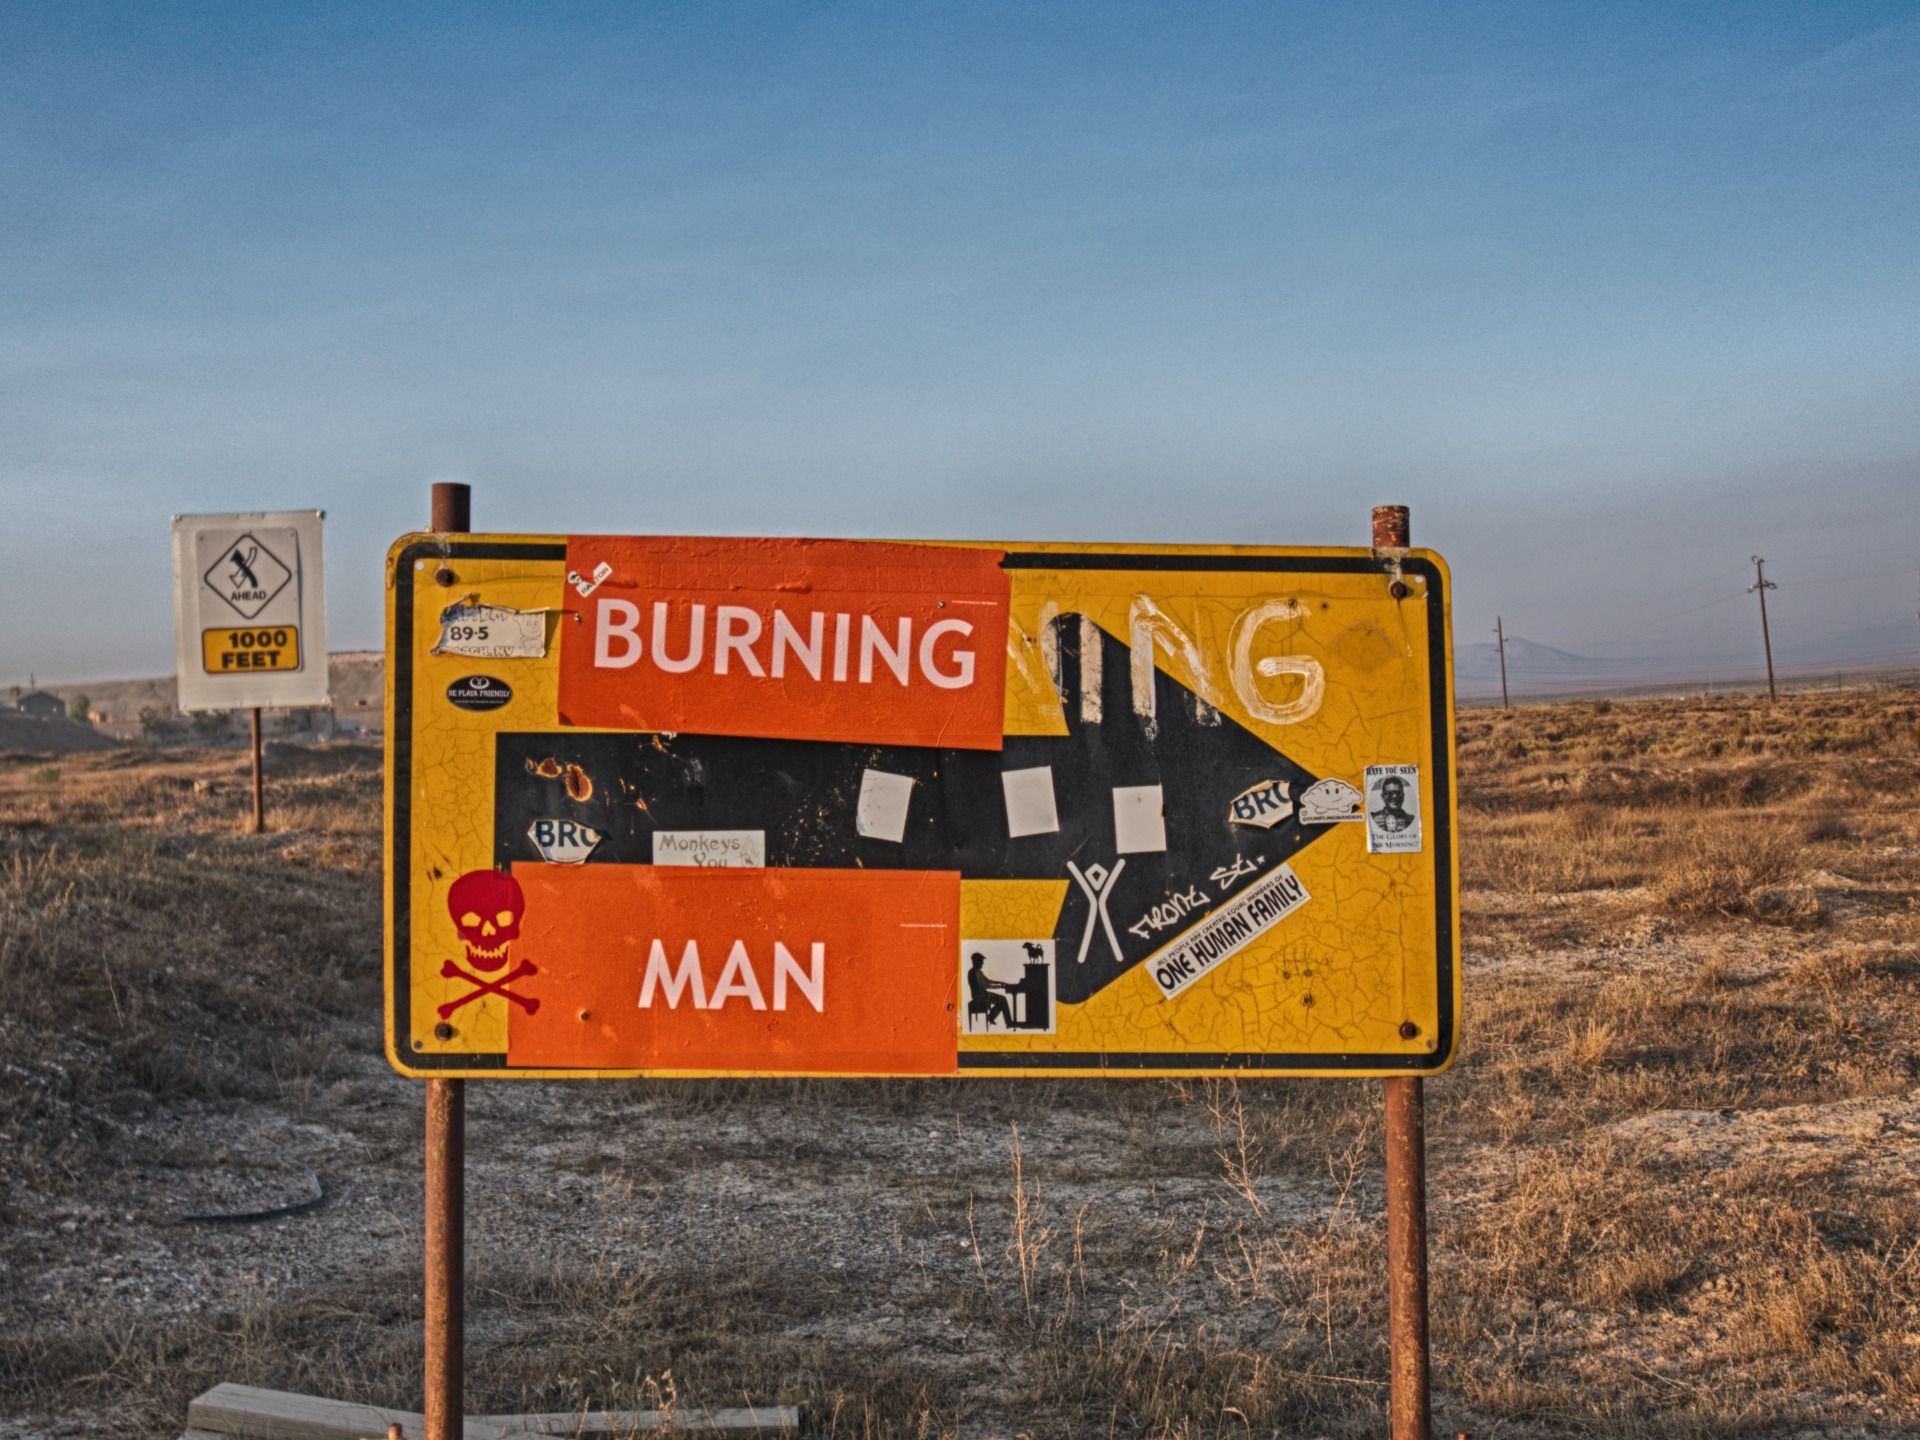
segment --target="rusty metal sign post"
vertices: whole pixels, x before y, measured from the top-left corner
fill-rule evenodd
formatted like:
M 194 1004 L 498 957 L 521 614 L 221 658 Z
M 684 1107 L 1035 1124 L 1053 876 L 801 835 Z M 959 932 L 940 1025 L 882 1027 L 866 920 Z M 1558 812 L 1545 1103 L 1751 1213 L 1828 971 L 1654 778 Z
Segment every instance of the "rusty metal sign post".
M 1425 1171 L 1424 1079 L 1417 1075 L 1387 1077 L 1384 1083 L 1388 1237 L 1391 1437 L 1395 1440 L 1427 1440 L 1431 1433 L 1431 1399 Z M 1409 508 L 1402 505 L 1376 506 L 1372 512 L 1372 546 L 1376 555 L 1398 555 L 1411 549 Z
M 1376 508 L 1370 548 L 908 543 L 673 537 L 472 535 L 467 486 L 434 486 L 431 532 L 402 537 L 388 555 L 387 1050 L 395 1069 L 426 1081 L 426 1440 L 453 1440 L 462 1427 L 464 1083 L 468 1077 L 763 1076 L 1371 1076 L 1385 1079 L 1392 1436 L 1430 1434 L 1423 1084 L 1456 1056 L 1461 1005 L 1450 598 L 1445 561 L 1411 547 L 1405 507 Z
M 427 1081 L 426 1134 L 424 1326 L 425 1330 L 424 1419 L 427 1440 L 459 1440 L 463 1433 L 465 1080 L 459 1078 L 434 1078 Z M 471 488 L 463 483 L 442 482 L 431 486 L 431 531 L 440 534 L 464 534 L 471 529 Z

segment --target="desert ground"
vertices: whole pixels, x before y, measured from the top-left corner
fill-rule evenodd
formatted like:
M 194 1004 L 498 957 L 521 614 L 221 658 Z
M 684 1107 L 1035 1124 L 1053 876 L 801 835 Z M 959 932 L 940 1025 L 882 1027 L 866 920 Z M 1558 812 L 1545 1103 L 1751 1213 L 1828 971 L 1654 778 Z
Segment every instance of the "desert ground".
M 1788 698 L 1576 703 L 1461 715 L 1467 1013 L 1462 1059 L 1428 1086 L 1436 1427 L 1481 1437 L 1920 1436 L 1920 692 L 1869 688 Z M 838 1436 L 1370 1437 L 1384 1432 L 1386 1358 L 1381 1096 L 1378 1082 L 478 1083 L 469 1087 L 469 1408 L 481 1412 L 801 1402 L 816 1433 Z M 420 1388 L 421 1088 L 389 1071 L 379 1050 L 381 825 L 377 750 L 276 750 L 267 835 L 247 834 L 245 762 L 230 750 L 0 758 L 0 1437 L 177 1436 L 189 1398 L 222 1379 L 414 1408 Z M 323 1204 L 263 1223 L 208 1219 L 301 1201 L 319 1185 Z

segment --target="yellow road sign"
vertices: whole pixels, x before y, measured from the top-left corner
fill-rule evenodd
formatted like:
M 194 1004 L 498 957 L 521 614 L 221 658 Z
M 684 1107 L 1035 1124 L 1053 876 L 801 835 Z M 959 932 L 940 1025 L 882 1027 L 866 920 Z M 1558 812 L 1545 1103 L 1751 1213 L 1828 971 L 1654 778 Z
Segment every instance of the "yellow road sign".
M 210 675 L 233 675 L 248 676 L 266 672 L 291 671 L 300 669 L 299 628 L 292 625 L 206 629 L 202 633 L 202 659 L 204 672 Z
M 414 1075 L 852 1074 L 1379 1075 L 1437 1072 L 1457 1051 L 1460 995 L 1448 570 L 1430 551 L 409 535 L 388 562 L 388 1047 L 395 1067 Z

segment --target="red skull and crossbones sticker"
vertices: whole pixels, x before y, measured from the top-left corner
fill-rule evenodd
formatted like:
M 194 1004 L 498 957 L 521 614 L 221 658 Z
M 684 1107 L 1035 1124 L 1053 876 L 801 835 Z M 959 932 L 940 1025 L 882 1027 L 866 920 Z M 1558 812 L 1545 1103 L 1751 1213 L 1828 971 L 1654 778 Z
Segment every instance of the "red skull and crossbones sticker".
M 492 975 L 506 966 L 508 946 L 519 938 L 526 904 L 521 886 L 508 872 L 486 869 L 467 872 L 454 882 L 448 894 L 448 912 L 465 947 L 468 968 L 451 959 L 444 962 L 440 973 L 446 979 L 463 979 L 474 987 L 470 992 L 437 1008 L 443 1019 L 484 995 L 495 995 L 517 1005 L 530 1015 L 538 1011 L 540 1000 L 505 988 L 515 981 L 539 973 L 533 961 L 523 959 L 504 975 Z

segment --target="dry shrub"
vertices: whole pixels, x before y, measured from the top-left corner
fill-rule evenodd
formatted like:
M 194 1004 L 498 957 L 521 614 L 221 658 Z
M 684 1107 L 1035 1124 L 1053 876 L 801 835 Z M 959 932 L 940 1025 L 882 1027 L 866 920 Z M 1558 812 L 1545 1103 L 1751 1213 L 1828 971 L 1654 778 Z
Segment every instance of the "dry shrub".
M 1588 1070 L 1604 1065 L 1615 1052 L 1621 1034 L 1614 1023 L 1589 1017 L 1583 1024 L 1568 1024 L 1565 1048 L 1560 1055 L 1561 1069 Z
M 1803 833 L 1807 841 L 1816 843 L 1848 840 L 1856 838 L 1859 832 L 1843 812 L 1829 809 L 1821 812 L 1807 825 Z
M 1790 925 L 1818 924 L 1822 913 L 1817 899 L 1804 881 L 1804 862 L 1798 844 L 1776 828 L 1703 827 L 1690 849 L 1669 851 L 1652 881 L 1652 891 L 1662 907 L 1677 914 L 1741 916 Z
M 1471 879 L 1492 889 L 1530 895 L 1548 895 L 1640 884 L 1645 869 L 1646 823 L 1618 808 L 1590 802 L 1571 802 L 1536 814 L 1506 817 L 1483 824 L 1462 850 Z

